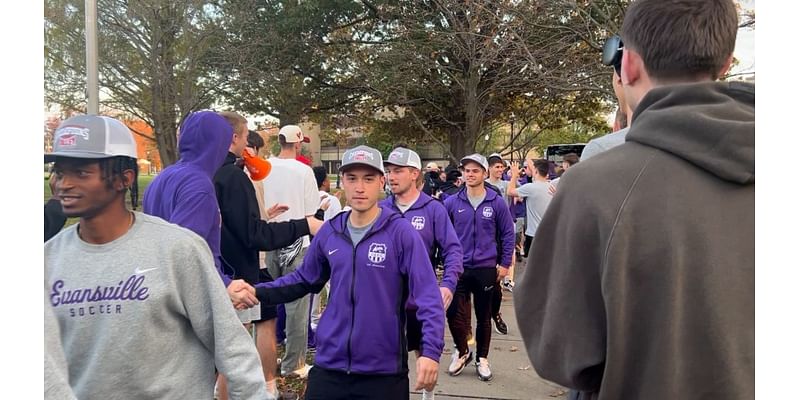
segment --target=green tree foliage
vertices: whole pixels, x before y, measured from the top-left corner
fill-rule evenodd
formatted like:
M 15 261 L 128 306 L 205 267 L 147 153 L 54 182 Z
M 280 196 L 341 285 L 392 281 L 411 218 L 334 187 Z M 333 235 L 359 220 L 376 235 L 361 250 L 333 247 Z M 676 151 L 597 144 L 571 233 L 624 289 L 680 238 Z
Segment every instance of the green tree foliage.
M 222 73 L 234 78 L 231 86 L 225 93 L 226 101 L 236 109 L 252 114 L 264 114 L 279 119 L 281 125 L 299 122 L 305 116 L 324 123 L 326 115 L 346 114 L 354 109 L 365 89 L 351 60 L 353 47 L 367 39 L 362 36 L 373 30 L 368 26 L 375 18 L 375 11 L 369 4 L 350 0 L 308 1 L 242 0 L 227 3 L 224 7 L 227 18 L 231 22 L 228 31 L 230 46 L 222 53 L 230 55 Z
M 603 40 L 616 29 L 624 2 L 524 1 L 515 0 L 462 2 L 429 0 L 425 1 L 397 1 L 384 3 L 385 24 L 380 28 L 388 34 L 383 43 L 374 45 L 365 69 L 375 107 L 402 106 L 407 115 L 403 120 L 409 124 L 398 132 L 423 132 L 428 140 L 439 143 L 454 160 L 483 146 L 486 134 L 498 131 L 497 126 L 507 124 L 509 112 L 514 105 L 525 103 L 535 116 L 529 117 L 541 128 L 556 129 L 592 114 L 608 111 L 608 103 L 613 93 L 610 89 L 610 69 L 604 68 L 599 61 Z M 541 112 L 545 109 L 556 109 L 552 112 Z
M 106 109 L 120 111 L 143 120 L 154 128 L 154 137 L 142 135 L 156 141 L 162 162 L 166 165 L 172 164 L 178 157 L 176 132 L 181 120 L 192 110 L 209 107 L 214 101 L 218 89 L 228 83 L 228 77 L 215 74 L 215 66 L 218 62 L 218 51 L 224 39 L 219 8 L 214 1 L 186 0 L 139 0 L 131 2 L 122 0 L 97 0 L 99 76 L 102 106 Z M 45 0 L 45 85 L 46 101 L 69 109 L 85 111 L 85 31 L 84 0 Z

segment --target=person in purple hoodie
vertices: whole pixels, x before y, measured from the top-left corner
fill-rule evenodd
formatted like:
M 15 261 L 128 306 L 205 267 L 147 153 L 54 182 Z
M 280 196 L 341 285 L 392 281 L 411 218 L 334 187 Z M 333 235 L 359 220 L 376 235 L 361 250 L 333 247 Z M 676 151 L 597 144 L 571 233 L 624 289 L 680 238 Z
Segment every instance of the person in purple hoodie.
M 444 309 L 449 307 L 459 278 L 463 270 L 462 261 L 462 251 L 458 238 L 442 204 L 418 189 L 422 186 L 421 163 L 419 155 L 412 150 L 402 147 L 397 147 L 390 154 L 384 164 L 387 170 L 387 175 L 392 194 L 380 202 L 380 206 L 392 209 L 409 221 L 422 238 L 433 266 L 438 265 L 437 254 L 442 256 L 444 267 L 444 273 L 439 289 Z M 422 328 L 416 317 L 417 306 L 411 297 L 406 307 L 407 317 L 407 334 L 409 351 L 415 351 L 419 357 L 420 343 Z M 434 391 L 423 390 L 422 400 L 434 400 Z
M 462 245 L 464 271 L 457 285 L 453 302 L 447 311 L 448 323 L 458 351 L 453 353 L 452 360 L 447 372 L 453 376 L 459 375 L 472 357 L 467 343 L 470 330 L 470 294 L 473 298 L 477 324 L 475 337 L 477 342 L 476 370 L 480 380 L 489 382 L 493 377 L 488 359 L 492 328 L 492 296 L 495 283 L 507 276 L 515 245 L 513 220 L 508 205 L 496 190 L 487 190 L 485 181 L 488 170 L 488 163 L 485 157 L 477 153 L 461 158 L 461 166 L 465 180 L 464 187 L 455 195 L 449 197 L 443 202 Z
M 256 285 L 256 294 L 261 303 L 272 304 L 288 302 L 312 292 L 318 293 L 330 279 L 330 298 L 317 330 L 317 352 L 313 368 L 309 372 L 306 399 L 343 399 L 362 398 L 409 399 L 408 357 L 405 306 L 410 295 L 417 304 L 416 317 L 422 324 L 420 355 L 416 362 L 417 377 L 415 389 L 433 390 L 438 376 L 438 362 L 444 346 L 444 311 L 439 290 L 425 244 L 410 222 L 392 210 L 378 205 L 379 196 L 385 183 L 381 152 L 366 146 L 359 146 L 345 151 L 340 169 L 343 177 L 343 186 L 351 211 L 340 213 L 325 223 L 313 240 L 301 266 L 294 272 L 271 282 Z
M 232 280 L 224 271 L 222 267 L 220 248 L 221 232 L 221 217 L 213 180 L 215 174 L 225 161 L 233 136 L 233 128 L 223 117 L 212 111 L 198 111 L 187 116 L 181 126 L 178 143 L 180 155 L 178 162 L 164 169 L 148 186 L 143 196 L 143 211 L 147 214 L 156 216 L 190 230 L 204 238 L 212 253 L 215 264 L 233 302 L 240 309 L 252 307 L 259 302 L 249 290 L 241 290 L 248 286 L 244 280 Z

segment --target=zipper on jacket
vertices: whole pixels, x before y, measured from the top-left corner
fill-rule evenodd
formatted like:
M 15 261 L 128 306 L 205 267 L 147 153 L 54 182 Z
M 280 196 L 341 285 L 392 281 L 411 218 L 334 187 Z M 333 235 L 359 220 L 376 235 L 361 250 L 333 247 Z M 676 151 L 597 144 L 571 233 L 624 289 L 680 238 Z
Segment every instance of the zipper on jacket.
M 353 247 L 352 258 L 352 272 L 350 289 L 351 309 L 351 326 L 348 335 L 348 342 L 347 346 L 348 352 L 348 360 L 347 375 L 351 374 L 352 358 L 351 341 L 352 343 L 352 334 L 354 329 L 355 309 L 355 305 L 354 288 L 355 284 L 356 264 L 357 245 L 352 246 L 352 240 L 350 240 L 351 246 Z

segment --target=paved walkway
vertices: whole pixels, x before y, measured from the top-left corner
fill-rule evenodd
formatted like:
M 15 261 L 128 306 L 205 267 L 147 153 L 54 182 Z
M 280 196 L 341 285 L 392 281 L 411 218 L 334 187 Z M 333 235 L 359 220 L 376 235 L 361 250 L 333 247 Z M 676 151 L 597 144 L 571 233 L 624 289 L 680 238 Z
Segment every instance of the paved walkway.
M 517 325 L 511 292 L 504 292 L 504 300 L 501 306 L 501 313 L 509 328 L 508 335 L 501 335 L 493 331 L 489 359 L 494 377 L 490 382 L 479 381 L 473 362 L 458 376 L 452 377 L 447 374 L 447 368 L 450 362 L 453 349 L 453 341 L 448 328 L 445 329 L 445 352 L 442 356 L 439 371 L 439 377 L 435 392 L 436 398 L 442 400 L 465 399 L 512 400 L 557 400 L 566 398 L 566 392 L 562 387 L 542 379 L 534 371 L 528 358 Z M 415 356 L 411 353 L 409 359 L 410 372 L 409 377 L 412 389 L 416 378 L 415 367 Z M 515 277 L 517 281 L 524 273 L 524 264 L 518 262 Z M 411 390 L 411 399 L 421 399 L 421 393 Z M 475 351 L 474 345 L 470 350 Z M 475 320 L 473 313 L 473 326 Z

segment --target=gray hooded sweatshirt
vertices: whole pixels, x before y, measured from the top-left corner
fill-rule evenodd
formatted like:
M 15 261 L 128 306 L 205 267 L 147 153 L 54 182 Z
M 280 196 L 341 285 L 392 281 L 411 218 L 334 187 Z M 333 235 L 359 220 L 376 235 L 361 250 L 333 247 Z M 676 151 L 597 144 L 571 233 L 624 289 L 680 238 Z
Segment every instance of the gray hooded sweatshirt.
M 537 372 L 546 379 L 583 392 L 586 399 L 752 399 L 754 395 L 754 115 L 755 87 L 750 84 L 721 82 L 677 85 L 652 89 L 637 107 L 626 143 L 594 157 L 591 163 L 576 165 L 565 175 L 536 235 L 525 274 L 514 292 L 516 314 L 527 351 Z

